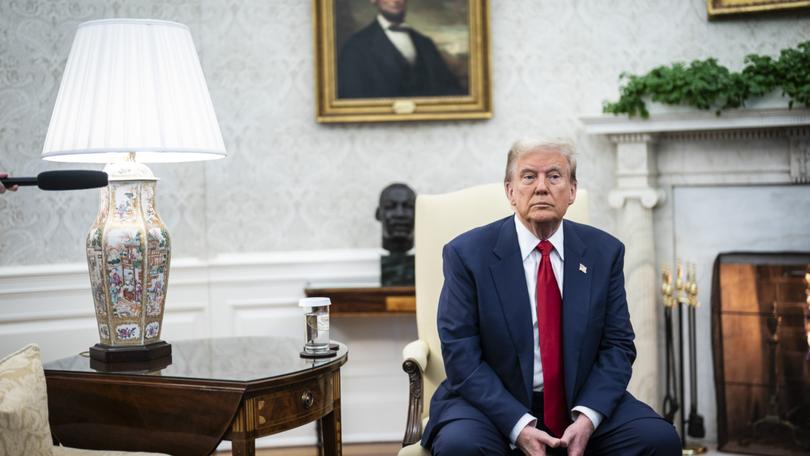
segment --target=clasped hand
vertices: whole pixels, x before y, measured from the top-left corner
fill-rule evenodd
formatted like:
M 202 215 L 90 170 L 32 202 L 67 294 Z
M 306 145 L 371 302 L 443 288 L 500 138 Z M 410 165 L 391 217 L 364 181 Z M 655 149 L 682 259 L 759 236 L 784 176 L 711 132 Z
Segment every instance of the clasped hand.
M 574 422 L 566 428 L 561 438 L 556 438 L 545 432 L 530 425 L 525 427 L 520 433 L 517 438 L 516 445 L 525 454 L 529 456 L 546 456 L 546 448 L 555 448 L 562 447 L 568 449 L 567 456 L 581 456 L 583 455 L 589 439 L 594 429 L 592 422 L 584 414 L 579 414 Z

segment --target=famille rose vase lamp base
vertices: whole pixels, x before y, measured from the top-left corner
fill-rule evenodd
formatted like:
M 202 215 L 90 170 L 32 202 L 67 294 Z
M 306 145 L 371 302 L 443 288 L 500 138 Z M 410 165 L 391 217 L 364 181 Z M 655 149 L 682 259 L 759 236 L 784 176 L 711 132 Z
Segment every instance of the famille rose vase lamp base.
M 156 210 L 155 203 L 156 178 L 145 165 L 132 161 L 109 164 L 105 169 L 109 176 L 109 186 L 101 191 L 100 211 L 89 232 L 86 243 L 88 263 L 100 342 L 89 349 L 91 359 L 104 363 L 149 362 L 171 356 L 171 345 L 160 339 L 171 256 L 169 235 Z

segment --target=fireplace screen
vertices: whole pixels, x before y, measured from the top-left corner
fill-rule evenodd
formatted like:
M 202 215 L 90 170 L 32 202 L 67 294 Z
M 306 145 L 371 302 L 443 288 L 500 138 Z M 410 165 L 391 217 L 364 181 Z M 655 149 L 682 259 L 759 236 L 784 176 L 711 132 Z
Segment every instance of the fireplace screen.
M 728 253 L 717 256 L 714 267 L 712 293 L 712 327 L 718 418 L 718 441 L 720 451 L 767 455 L 810 455 L 810 284 L 810 253 Z

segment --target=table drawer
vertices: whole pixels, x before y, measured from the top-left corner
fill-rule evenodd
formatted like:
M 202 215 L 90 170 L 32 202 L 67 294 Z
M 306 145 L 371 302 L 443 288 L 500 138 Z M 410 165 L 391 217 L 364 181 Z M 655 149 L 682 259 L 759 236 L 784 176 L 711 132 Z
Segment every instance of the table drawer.
M 271 432 L 277 432 L 299 426 L 312 421 L 332 411 L 333 403 L 332 374 L 325 374 L 317 378 L 289 385 L 283 388 L 256 396 L 253 401 L 255 405 L 255 420 L 256 428 L 260 433 Z

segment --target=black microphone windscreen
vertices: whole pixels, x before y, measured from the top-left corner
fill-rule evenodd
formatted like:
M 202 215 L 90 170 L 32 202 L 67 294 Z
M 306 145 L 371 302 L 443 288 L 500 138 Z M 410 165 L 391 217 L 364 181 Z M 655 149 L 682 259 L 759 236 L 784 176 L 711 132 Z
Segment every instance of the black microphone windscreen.
M 86 170 L 59 170 L 42 172 L 37 176 L 39 188 L 43 190 L 51 190 L 55 191 L 64 190 L 86 189 L 104 187 L 108 185 L 108 174 L 102 171 Z

